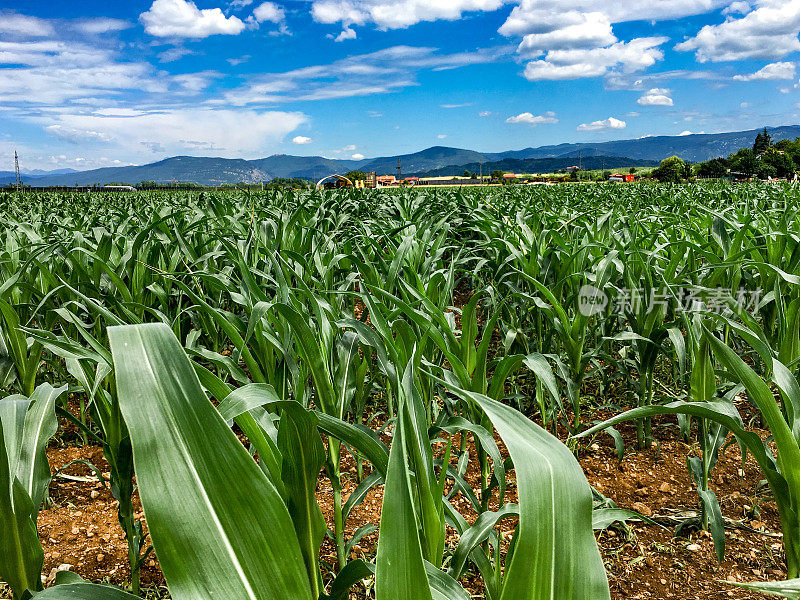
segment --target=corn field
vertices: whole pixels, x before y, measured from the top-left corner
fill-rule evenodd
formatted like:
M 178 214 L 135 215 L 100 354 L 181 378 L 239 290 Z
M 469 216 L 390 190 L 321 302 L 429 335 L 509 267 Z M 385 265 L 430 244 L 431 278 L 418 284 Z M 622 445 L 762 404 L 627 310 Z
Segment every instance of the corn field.
M 0 575 L 15 599 L 129 599 L 139 595 L 141 564 L 156 555 L 171 597 L 177 600 L 348 600 L 468 600 L 467 579 L 478 582 L 480 596 L 489 600 L 603 600 L 611 592 L 593 530 L 642 516 L 614 505 L 590 487 L 575 457 L 589 441 L 611 435 L 620 453 L 626 450 L 615 425 L 631 421 L 639 450 L 658 442 L 658 424 L 666 414 L 700 453 L 686 461 L 698 491 L 699 527 L 710 532 L 720 561 L 726 550 L 720 503 L 708 484 L 720 451 L 733 440 L 756 460 L 779 512 L 788 581 L 754 585 L 797 598 L 800 563 L 800 193 L 794 185 L 711 183 L 690 185 L 516 187 L 481 190 L 184 193 L 88 194 L 0 194 L 0 440 Z M 125 590 L 63 572 L 44 590 L 37 516 L 46 501 L 52 475 L 45 450 L 65 424 L 77 432 L 75 443 L 102 446 L 132 575 Z M 373 489 L 383 489 L 380 527 L 366 525 L 348 535 L 347 519 Z M 316 492 L 322 481 L 332 496 L 333 517 L 326 522 Z M 372 556 L 353 558 L 352 548 L 374 533 L 378 540 Z M 356 463 L 355 490 L 344 494 L 345 460 Z M 333 565 L 319 556 L 323 542 L 336 548 Z M 752 432 L 745 408 L 772 437 Z M 145 518 L 133 508 L 138 494 Z

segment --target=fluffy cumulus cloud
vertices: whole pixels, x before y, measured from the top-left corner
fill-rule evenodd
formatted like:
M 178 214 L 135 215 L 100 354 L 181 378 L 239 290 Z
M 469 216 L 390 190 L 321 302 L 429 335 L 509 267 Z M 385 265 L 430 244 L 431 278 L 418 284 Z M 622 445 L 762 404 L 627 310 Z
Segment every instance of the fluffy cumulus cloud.
M 634 38 L 629 42 L 618 42 L 607 47 L 587 49 L 550 50 L 543 59 L 532 61 L 525 66 L 524 75 L 529 81 L 546 80 L 565 80 L 603 76 L 613 69 L 625 73 L 633 72 L 650 67 L 663 58 L 663 52 L 659 47 L 669 39 L 664 37 Z
M 547 111 L 542 115 L 534 115 L 530 112 L 524 112 L 506 119 L 506 123 L 517 124 L 539 125 L 540 124 L 555 124 L 559 122 L 555 112 L 551 111 Z
M 461 18 L 463 13 L 471 11 L 495 11 L 503 5 L 504 0 L 400 0 L 396 1 L 384 0 L 312 0 L 312 16 L 317 22 L 329 24 L 340 23 L 346 28 L 351 25 L 364 25 L 370 22 L 383 30 L 405 28 L 423 21 L 454 20 Z
M 670 95 L 670 90 L 663 88 L 652 88 L 637 100 L 637 104 L 644 106 L 673 106 L 674 102 Z
M 359 153 L 355 153 L 350 157 L 354 160 L 362 160 L 366 157 L 364 155 Z
M 536 58 L 549 51 L 568 49 L 588 49 L 610 45 L 618 41 L 612 31 L 612 27 L 606 15 L 598 12 L 588 13 L 580 13 L 571 11 L 563 15 L 562 26 L 554 30 L 526 34 L 519 45 L 518 50 L 519 54 L 526 58 Z
M 279 23 L 285 19 L 285 10 L 273 2 L 264 2 L 255 8 L 253 12 L 253 16 L 256 21 L 260 23 L 266 22 Z
M 734 80 L 741 81 L 763 81 L 786 80 L 794 79 L 796 70 L 795 62 L 775 62 L 767 65 L 761 69 L 753 73 L 744 75 L 738 75 L 734 76 Z
M 661 46 L 669 40 L 665 37 L 650 37 L 619 40 L 612 26 L 618 23 L 647 20 L 654 21 L 675 19 L 709 12 L 724 7 L 730 0 L 655 0 L 645 3 L 634 0 L 620 0 L 602 3 L 595 0 L 519 0 L 499 30 L 501 34 L 510 38 L 521 38 L 517 50 L 522 59 L 531 61 L 526 65 L 523 75 L 530 80 L 565 80 L 596 77 L 619 73 L 628 73 L 647 69 L 664 58 Z
M 577 127 L 577 131 L 588 132 L 601 131 L 619 129 L 624 129 L 627 125 L 625 121 L 612 117 L 609 118 L 588 123 L 581 124 Z
M 313 143 L 313 141 L 310 137 L 302 136 L 295 136 L 291 141 L 295 144 L 300 145 L 304 145 Z
M 677 45 L 676 49 L 680 51 L 694 51 L 698 62 L 712 62 L 757 59 L 781 58 L 792 52 L 800 50 L 800 42 L 797 37 L 800 32 L 800 0 L 758 0 L 752 10 L 747 11 L 743 6 L 739 6 L 737 12 L 746 12 L 742 17 L 729 14 L 723 23 L 705 26 L 694 36 Z
M 158 37 L 203 38 L 217 34 L 237 35 L 245 29 L 246 25 L 242 20 L 235 16 L 227 17 L 220 8 L 199 9 L 194 2 L 187 0 L 154 0 L 150 9 L 140 15 L 140 20 L 149 34 Z
M 522 35 L 538 32 L 555 31 L 575 24 L 576 14 L 586 15 L 601 12 L 609 23 L 618 23 L 634 21 L 654 21 L 679 18 L 694 15 L 704 14 L 729 4 L 729 0 L 651 0 L 645 3 L 638 0 L 616 0 L 612 2 L 599 2 L 595 0 L 520 0 L 500 29 L 500 33 L 507 36 Z

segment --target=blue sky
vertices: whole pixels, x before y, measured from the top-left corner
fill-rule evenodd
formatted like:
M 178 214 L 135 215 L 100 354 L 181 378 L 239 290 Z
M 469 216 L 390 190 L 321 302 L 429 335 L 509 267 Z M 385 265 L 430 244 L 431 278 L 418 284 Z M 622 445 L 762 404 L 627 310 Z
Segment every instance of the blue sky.
M 413 152 L 436 144 L 493 152 L 554 143 L 735 130 L 800 122 L 797 61 L 800 48 L 800 0 L 613 0 L 299 0 L 264 2 L 257 0 L 180 0 L 48 2 L 0 0 L 0 157 L 0 170 L 11 169 L 15 148 L 25 169 L 87 168 L 151 162 L 177 154 L 254 158 L 280 153 L 348 158 Z

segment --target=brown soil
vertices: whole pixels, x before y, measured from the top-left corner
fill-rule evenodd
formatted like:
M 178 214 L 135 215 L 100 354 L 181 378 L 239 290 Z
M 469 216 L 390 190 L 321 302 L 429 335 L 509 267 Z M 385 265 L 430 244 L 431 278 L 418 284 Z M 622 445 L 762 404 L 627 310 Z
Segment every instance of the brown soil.
M 632 427 L 620 427 L 630 450 L 619 466 L 610 437 L 601 435 L 581 449 L 579 459 L 591 484 L 600 492 L 615 501 L 620 508 L 632 508 L 665 524 L 668 529 L 637 522 L 626 527 L 614 527 L 597 535 L 611 584 L 613 599 L 764 598 L 757 594 L 741 590 L 723 582 L 784 579 L 785 575 L 780 530 L 775 504 L 755 495 L 761 472 L 750 456 L 743 469 L 738 445 L 729 444 L 714 470 L 712 488 L 717 492 L 724 516 L 729 519 L 730 528 L 726 530 L 726 557 L 722 564 L 717 563 L 709 534 L 698 530 L 685 537 L 673 538 L 673 529 L 678 520 L 697 512 L 697 493 L 685 464 L 686 456 L 696 450 L 678 439 L 676 429 L 666 417 L 656 429 L 659 445 L 642 452 L 631 451 L 635 435 Z M 56 476 L 50 488 L 52 504 L 40 513 L 39 528 L 45 554 L 44 574 L 51 581 L 57 568 L 68 568 L 93 581 L 103 581 L 123 585 L 128 581 L 127 546 L 116 516 L 116 503 L 107 487 L 93 481 L 75 481 Z M 47 452 L 54 471 L 79 458 L 90 461 L 103 471 L 109 470 L 99 447 L 53 447 Z M 364 524 L 379 525 L 382 489 L 373 489 L 364 502 L 354 509 L 348 521 L 347 537 Z M 142 566 L 142 587 L 163 588 L 164 582 L 154 555 Z M 332 493 L 329 481 L 323 475 L 318 486 L 318 497 L 324 513 L 332 528 Z M 374 559 L 377 533 L 371 533 L 353 548 L 350 558 Z M 344 498 L 356 487 L 356 463 L 347 454 L 343 458 Z M 336 561 L 334 544 L 326 538 L 320 555 L 328 578 Z M 482 597 L 479 581 L 471 575 L 463 581 L 477 599 Z M 92 472 L 80 464 L 66 470 L 71 475 L 94 479 Z M 453 500 L 471 522 L 475 516 L 468 508 L 466 500 L 456 495 Z M 516 493 L 512 473 L 509 483 L 509 499 L 514 501 Z M 478 487 L 477 473 L 468 472 L 467 481 Z M 457 536 L 451 530 L 448 543 L 457 544 Z

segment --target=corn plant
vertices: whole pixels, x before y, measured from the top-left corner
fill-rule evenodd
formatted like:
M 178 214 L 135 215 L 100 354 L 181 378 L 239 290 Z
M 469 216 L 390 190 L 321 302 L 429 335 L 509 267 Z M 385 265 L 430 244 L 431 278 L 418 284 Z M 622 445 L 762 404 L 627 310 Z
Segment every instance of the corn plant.
M 19 395 L 9 396 L 0 401 L 0 578 L 10 585 L 14 600 L 24 599 L 26 593 L 34 593 L 42 589 L 41 573 L 44 557 L 36 526 L 38 513 L 46 497 L 51 475 L 46 453 L 47 442 L 58 430 L 55 412 L 55 402 L 66 390 L 66 386 L 55 389 L 48 384 L 43 384 L 36 388 L 30 398 Z
M 109 331 L 121 408 L 130 430 L 142 501 L 157 554 L 173 598 L 293 598 L 315 598 L 315 591 L 290 510 L 276 487 L 254 461 L 207 398 L 192 367 L 169 328 L 164 325 L 113 327 Z M 506 441 L 518 472 L 521 504 L 520 523 L 512 555 L 508 558 L 499 598 L 608 598 L 608 586 L 591 529 L 591 495 L 575 460 L 566 448 L 513 410 L 480 395 L 475 395 Z M 444 572 L 425 563 L 416 527 L 418 510 L 412 492 L 404 438 L 412 422 L 401 420 L 389 459 L 376 567 L 377 599 L 466 598 L 455 580 Z M 43 598 L 123 598 L 121 591 L 71 580 L 43 592 Z M 339 574 L 339 578 L 361 577 L 372 570 L 356 563 Z M 164 435 L 164 424 L 169 423 L 170 435 Z M 342 590 L 342 581 L 330 591 Z M 287 471 L 287 479 L 299 480 Z M 531 561 L 541 566 L 532 571 Z M 282 418 L 281 428 L 291 422 Z M 302 436 L 296 425 L 290 429 Z
M 715 336 L 708 328 L 704 328 L 704 337 L 716 358 L 724 368 L 726 377 L 744 386 L 750 400 L 758 409 L 771 433 L 778 451 L 774 456 L 769 446 L 755 433 L 746 429 L 736 408 L 727 399 L 671 403 L 633 409 L 600 424 L 579 435 L 581 437 L 626 420 L 662 414 L 681 414 L 694 416 L 718 424 L 735 435 L 740 444 L 751 453 L 761 469 L 776 501 L 783 531 L 788 577 L 794 578 L 800 575 L 800 524 L 797 511 L 800 501 L 800 447 L 798 443 L 800 428 L 800 388 L 794 376 L 784 364 L 767 353 L 761 355 L 773 374 L 773 381 L 780 391 L 785 409 L 785 415 L 766 382 L 753 371 L 734 351 Z M 707 399 L 712 377 L 708 363 L 704 361 L 697 371 L 698 394 Z M 761 349 L 760 343 L 754 348 Z

